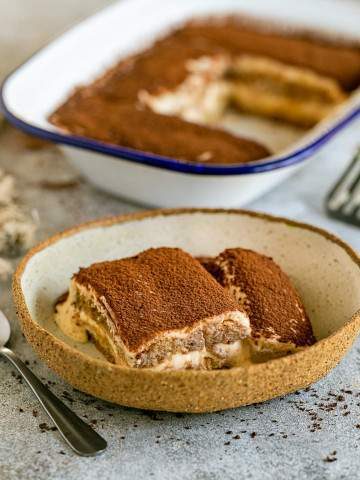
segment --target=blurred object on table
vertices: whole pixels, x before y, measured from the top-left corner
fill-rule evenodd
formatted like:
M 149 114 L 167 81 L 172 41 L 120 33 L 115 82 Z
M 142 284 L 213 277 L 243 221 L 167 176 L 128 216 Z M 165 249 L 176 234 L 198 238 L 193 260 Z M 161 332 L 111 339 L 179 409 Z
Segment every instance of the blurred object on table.
M 12 265 L 10 261 L 2 256 L 7 257 L 17 256 L 32 245 L 36 228 L 35 214 L 30 214 L 21 206 L 17 203 L 16 199 L 15 180 L 13 176 L 6 173 L 0 169 L 0 280 L 6 280 L 8 276 L 12 273 Z
M 339 220 L 355 225 L 360 226 L 360 148 L 359 148 L 354 158 L 343 174 L 340 179 L 335 185 L 328 196 L 326 202 L 326 208 L 329 215 Z

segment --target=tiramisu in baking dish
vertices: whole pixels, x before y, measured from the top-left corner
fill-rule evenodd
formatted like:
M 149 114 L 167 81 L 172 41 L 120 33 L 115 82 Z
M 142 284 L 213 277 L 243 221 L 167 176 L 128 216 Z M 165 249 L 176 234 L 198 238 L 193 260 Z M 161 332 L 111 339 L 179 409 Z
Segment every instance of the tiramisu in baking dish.
M 305 128 L 311 127 L 331 113 L 360 83 L 360 48 L 345 42 L 333 42 L 320 36 L 282 33 L 273 27 L 252 23 L 240 18 L 224 18 L 193 20 L 156 41 L 152 46 L 121 61 L 92 83 L 78 88 L 49 118 L 51 123 L 69 133 L 184 161 L 211 164 L 240 164 L 262 159 L 272 153 L 266 144 L 231 133 L 223 128 L 222 121 L 225 112 L 230 110 L 268 118 Z
M 238 248 L 225 251 L 216 258 L 196 259 L 178 248 L 151 248 L 134 257 L 93 264 L 86 268 L 82 268 L 73 276 L 68 294 L 59 299 L 55 308 L 55 320 L 63 332 L 77 341 L 87 342 L 90 338 L 110 362 L 140 368 L 149 367 L 159 369 L 213 369 L 238 365 L 247 362 L 257 362 L 291 353 L 315 342 L 311 325 L 299 296 L 286 275 L 271 259 L 252 251 Z
M 350 127 L 360 115 L 360 35 L 358 25 L 360 6 L 352 2 L 326 2 L 326 16 L 323 2 L 288 0 L 285 7 L 279 0 L 166 0 L 121 0 L 83 21 L 39 51 L 6 79 L 0 92 L 0 106 L 8 120 L 21 129 L 56 143 L 79 172 L 96 187 L 135 202 L 160 207 L 220 207 L 235 208 L 252 201 L 282 182 L 309 161 L 336 136 Z M 355 145 L 356 135 L 347 138 Z

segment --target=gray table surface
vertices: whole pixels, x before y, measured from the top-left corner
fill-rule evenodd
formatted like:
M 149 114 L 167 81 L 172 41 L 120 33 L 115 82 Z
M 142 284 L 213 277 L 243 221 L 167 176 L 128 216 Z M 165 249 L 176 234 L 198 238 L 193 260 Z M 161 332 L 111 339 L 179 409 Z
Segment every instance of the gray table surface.
M 11 320 L 14 332 L 11 345 L 42 380 L 49 383 L 52 390 L 99 431 L 110 442 L 107 452 L 99 458 L 80 459 L 66 447 L 28 390 L 5 361 L 0 361 L 0 480 L 136 479 L 140 478 L 169 479 L 283 479 L 354 479 L 360 477 L 360 342 L 356 343 L 343 361 L 325 378 L 309 389 L 261 404 L 213 414 L 199 415 L 179 415 L 147 412 L 115 406 L 75 391 L 40 362 L 20 332 L 12 304 L 10 283 L 0 285 L 0 306 Z M 67 168 L 65 161 L 55 149 L 27 150 L 20 134 L 6 126 L 0 134 L 0 166 L 16 175 L 22 202 L 39 212 L 40 224 L 37 236 L 39 240 L 64 228 L 101 216 L 136 211 L 140 208 L 97 191 L 82 181 L 75 187 L 58 190 L 45 188 L 42 182 L 44 175 L 54 170 Z M 286 182 L 247 207 L 306 221 L 328 229 L 360 250 L 360 233 L 356 228 L 328 219 L 323 210 L 324 197 L 350 157 L 359 138 L 360 122 L 356 123 L 340 137 L 323 150 L 318 157 Z M 49 3 L 44 0 L 8 2 L 0 0 L 0 7 L 7 15 L 5 32 L 0 32 L 1 45 L 15 52 L 13 56 L 8 55 L 2 73 L 29 53 L 29 43 L 33 49 L 45 42 L 49 35 L 108 2 L 99 0 L 84 2 L 53 2 L 63 5 L 46 13 Z M 38 28 L 31 29 L 31 8 L 43 12 Z M 16 44 L 11 31 L 19 30 Z

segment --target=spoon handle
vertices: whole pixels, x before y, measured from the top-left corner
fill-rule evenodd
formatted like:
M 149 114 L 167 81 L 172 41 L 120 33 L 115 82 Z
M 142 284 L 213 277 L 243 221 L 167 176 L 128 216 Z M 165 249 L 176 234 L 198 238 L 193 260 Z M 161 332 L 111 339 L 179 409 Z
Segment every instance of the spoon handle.
M 67 443 L 76 453 L 82 456 L 92 456 L 100 453 L 105 450 L 107 446 L 107 442 L 88 425 L 73 412 L 47 388 L 11 350 L 5 347 L 1 347 L 0 352 L 17 370 L 22 376 L 33 392 L 46 412 L 52 420 Z

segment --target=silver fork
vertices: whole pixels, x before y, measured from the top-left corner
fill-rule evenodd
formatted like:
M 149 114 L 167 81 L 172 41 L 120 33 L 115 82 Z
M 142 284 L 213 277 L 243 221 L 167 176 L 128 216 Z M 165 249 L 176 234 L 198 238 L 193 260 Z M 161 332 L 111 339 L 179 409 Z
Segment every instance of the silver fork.
M 333 188 L 327 197 L 326 206 L 328 214 L 338 219 L 355 225 L 360 226 L 360 148 L 348 167 Z
M 0 309 L 0 355 L 6 358 L 17 370 L 26 382 L 37 398 L 41 405 L 54 423 L 62 437 L 73 450 L 78 454 L 82 456 L 94 456 L 104 451 L 107 446 L 107 442 L 87 424 L 72 411 L 45 386 L 16 355 L 14 352 L 5 346 L 9 340 L 11 331 L 9 322 Z

